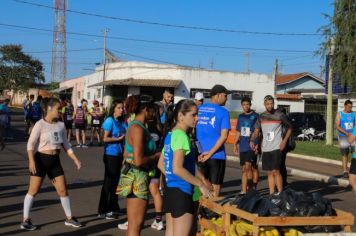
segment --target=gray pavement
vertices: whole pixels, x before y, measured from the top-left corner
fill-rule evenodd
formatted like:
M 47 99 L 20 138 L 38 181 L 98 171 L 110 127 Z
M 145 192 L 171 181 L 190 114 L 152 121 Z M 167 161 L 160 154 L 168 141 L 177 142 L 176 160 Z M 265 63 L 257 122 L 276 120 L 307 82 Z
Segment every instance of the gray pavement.
M 39 194 L 35 199 L 31 217 L 34 223 L 40 226 L 39 230 L 32 232 L 23 231 L 19 228 L 22 216 L 23 199 L 26 193 L 29 178 L 27 169 L 28 163 L 26 155 L 26 144 L 22 136 L 23 127 L 20 116 L 15 116 L 14 129 L 13 133 L 16 139 L 8 144 L 4 151 L 0 153 L 0 235 L 124 235 L 124 231 L 118 229 L 117 224 L 126 221 L 125 215 L 116 220 L 100 220 L 96 218 L 98 203 L 103 176 L 102 147 L 92 147 L 88 149 L 75 150 L 83 164 L 82 170 L 76 171 L 72 162 L 66 155 L 61 154 L 61 160 L 67 179 L 72 205 L 73 214 L 85 225 L 81 228 L 75 229 L 64 226 L 64 213 L 61 207 L 60 202 L 50 181 L 46 178 Z M 290 188 L 311 192 L 318 191 L 333 202 L 333 206 L 353 213 L 356 213 L 356 195 L 346 188 L 296 176 L 289 176 Z M 240 189 L 240 178 L 241 172 L 237 162 L 228 162 L 222 194 L 238 193 Z M 153 220 L 154 216 L 152 200 L 150 203 L 142 235 L 164 235 L 164 231 L 159 232 L 150 228 L 150 224 Z M 268 192 L 265 173 L 261 173 L 261 182 L 257 188 L 264 194 Z M 120 198 L 120 206 L 125 207 L 125 201 Z M 309 165 L 307 161 L 298 163 L 302 166 Z M 318 168 L 323 169 L 321 163 Z

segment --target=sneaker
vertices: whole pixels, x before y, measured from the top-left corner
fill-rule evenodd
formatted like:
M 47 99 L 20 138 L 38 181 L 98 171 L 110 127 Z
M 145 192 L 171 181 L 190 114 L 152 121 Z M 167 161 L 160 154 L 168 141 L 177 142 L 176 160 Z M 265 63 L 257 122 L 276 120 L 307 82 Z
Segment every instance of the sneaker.
M 106 218 L 106 214 L 98 214 L 97 217 L 99 219 L 105 219 Z
M 348 179 L 349 177 L 349 173 L 345 171 L 343 174 L 343 178 Z
M 76 228 L 81 227 L 82 227 L 82 224 L 78 222 L 78 220 L 74 217 L 70 218 L 72 219 L 68 219 L 65 221 L 65 225 L 67 226 L 71 226 Z
M 120 210 L 112 211 L 112 213 L 117 216 L 123 215 L 126 215 L 127 213 L 126 209 L 118 209 Z
M 81 148 L 82 146 L 83 145 L 79 144 L 75 146 L 78 148 Z
M 116 219 L 117 217 L 114 212 L 108 212 L 110 213 L 106 213 L 105 216 L 106 219 Z
M 239 196 L 245 196 L 246 194 L 246 193 L 241 191 L 238 195 Z
M 151 225 L 151 228 L 155 229 L 159 231 L 164 229 L 164 225 L 162 220 L 159 222 L 158 223 L 155 219 Z
M 122 230 L 127 230 L 128 228 L 128 221 L 124 222 L 126 223 L 118 224 L 118 228 Z
M 22 223 L 20 227 L 22 229 L 32 231 L 37 229 L 37 226 L 33 225 L 30 219 L 28 219 Z
M 89 147 L 85 144 L 84 144 L 80 147 L 84 148 L 88 148 Z

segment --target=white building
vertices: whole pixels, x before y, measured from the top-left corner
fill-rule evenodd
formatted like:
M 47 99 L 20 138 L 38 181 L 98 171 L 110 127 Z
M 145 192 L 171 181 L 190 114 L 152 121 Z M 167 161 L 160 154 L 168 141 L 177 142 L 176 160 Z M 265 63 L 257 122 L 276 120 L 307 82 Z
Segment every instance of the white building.
M 253 108 L 259 112 L 264 110 L 263 103 L 264 96 L 268 94 L 275 95 L 274 76 L 265 74 L 251 73 L 241 73 L 194 68 L 171 65 L 155 64 L 143 62 L 129 61 L 126 62 L 117 62 L 106 65 L 105 74 L 105 80 L 103 73 L 103 66 L 97 67 L 95 73 L 84 76 L 85 80 L 84 97 L 90 101 L 96 99 L 102 101 L 106 104 L 110 104 L 112 100 L 119 98 L 123 99 L 129 94 L 148 94 L 153 96 L 155 100 L 161 100 L 163 92 L 165 88 L 171 88 L 174 92 L 174 100 L 176 102 L 183 98 L 193 98 L 196 91 L 202 91 L 208 101 L 210 94 L 210 89 L 216 84 L 221 84 L 233 92 L 228 98 L 226 108 L 232 111 L 241 111 L 240 100 L 243 96 L 247 96 L 251 97 L 253 104 Z

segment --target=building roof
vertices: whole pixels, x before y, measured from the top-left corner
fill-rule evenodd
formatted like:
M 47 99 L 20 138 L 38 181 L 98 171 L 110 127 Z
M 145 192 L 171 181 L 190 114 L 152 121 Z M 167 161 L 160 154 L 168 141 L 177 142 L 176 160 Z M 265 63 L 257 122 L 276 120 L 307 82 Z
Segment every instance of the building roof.
M 104 86 L 116 85 L 127 86 L 131 86 L 152 87 L 165 87 L 174 88 L 178 87 L 181 82 L 181 80 L 163 79 L 140 79 L 128 78 L 130 79 L 113 80 L 109 80 L 102 82 L 97 83 L 89 86 L 87 87 Z
M 307 76 L 311 77 L 312 78 L 318 82 L 325 84 L 325 82 L 319 78 L 312 74 L 308 72 L 304 72 L 300 73 L 292 74 L 278 75 L 276 79 L 276 84 L 279 85 L 287 84 L 303 78 Z
M 302 100 L 302 96 L 299 94 L 276 94 L 275 96 L 277 100 L 288 100 L 297 101 Z

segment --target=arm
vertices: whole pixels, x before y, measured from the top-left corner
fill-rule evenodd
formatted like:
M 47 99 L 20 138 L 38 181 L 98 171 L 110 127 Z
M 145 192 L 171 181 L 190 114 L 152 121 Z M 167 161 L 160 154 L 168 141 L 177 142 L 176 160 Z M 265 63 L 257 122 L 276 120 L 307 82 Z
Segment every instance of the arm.
M 139 126 L 135 124 L 130 127 L 129 132 L 129 142 L 131 145 L 133 149 L 133 157 L 134 165 L 138 167 L 142 167 L 147 166 L 152 163 L 158 161 L 159 157 L 160 157 L 160 153 L 158 152 L 151 156 L 145 157 L 144 156 L 144 141 L 145 143 L 144 136 L 144 130 Z
M 345 130 L 341 128 L 340 123 L 340 113 L 338 112 L 335 119 L 335 126 L 338 131 L 346 135 L 347 136 L 349 136 L 349 133 L 345 131 Z
M 104 133 L 103 141 L 106 143 L 120 142 L 120 141 L 124 140 L 125 135 L 123 135 L 119 137 L 110 137 L 110 133 L 112 132 L 108 131 L 105 130 Z
M 164 176 L 165 174 L 164 159 L 164 157 L 163 153 L 161 153 L 158 163 L 158 167 L 162 173 Z
M 234 145 L 234 153 L 237 154 L 238 154 L 239 150 L 238 145 L 240 141 L 240 138 L 241 134 L 237 129 L 236 134 Z
M 74 153 L 72 148 L 71 147 L 70 143 L 68 141 L 65 128 L 63 122 L 62 132 L 63 143 L 62 145 L 64 149 L 67 153 L 69 157 L 73 160 L 78 170 L 81 168 L 81 163 Z
M 35 147 L 36 147 L 39 141 L 40 136 L 41 132 L 40 122 L 37 122 L 33 128 L 33 129 L 30 135 L 27 145 L 27 150 L 29 162 L 29 169 L 32 174 L 35 174 L 36 172 L 34 156 Z
M 280 145 L 280 149 L 282 152 L 285 148 L 289 138 L 292 134 L 292 126 L 287 117 L 285 116 L 287 115 L 282 114 L 281 118 L 282 122 L 285 126 L 288 126 L 288 129 L 285 136 L 284 137 Z
M 255 144 L 255 140 L 259 137 L 260 129 L 260 128 L 255 127 L 254 131 L 251 136 L 250 139 L 250 146 L 253 151 L 256 151 L 257 147 Z

